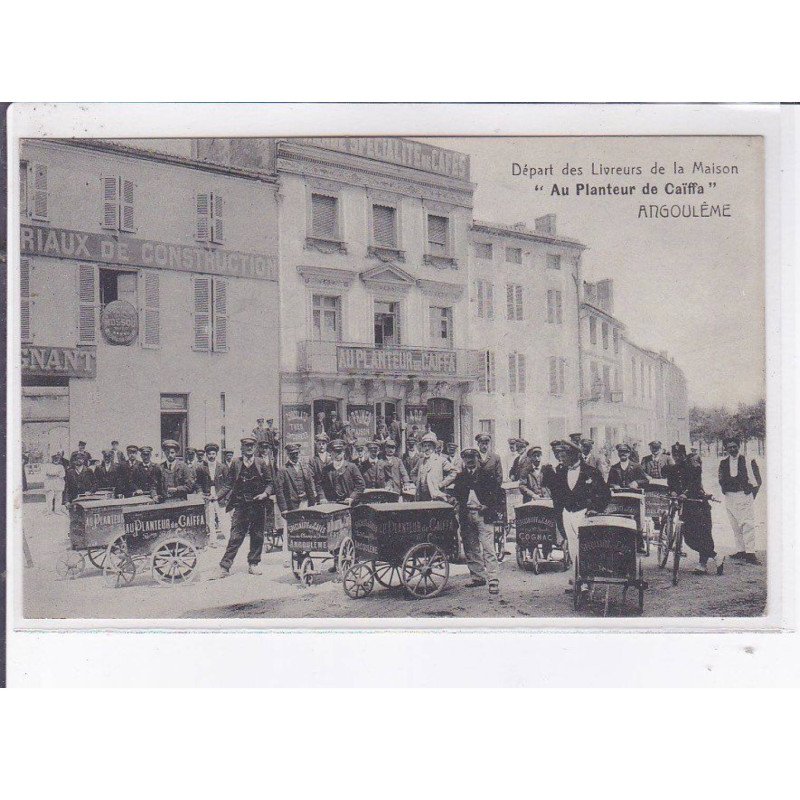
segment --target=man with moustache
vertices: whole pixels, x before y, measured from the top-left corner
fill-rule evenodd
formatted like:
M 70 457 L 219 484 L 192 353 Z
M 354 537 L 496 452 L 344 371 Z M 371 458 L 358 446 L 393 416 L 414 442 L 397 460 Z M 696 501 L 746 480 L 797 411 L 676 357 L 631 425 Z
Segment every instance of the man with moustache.
M 728 455 L 720 461 L 718 472 L 718 480 L 725 499 L 726 510 L 733 532 L 738 551 L 732 555 L 730 559 L 754 565 L 761 565 L 755 553 L 755 531 L 754 500 L 760 487 L 758 466 L 754 458 L 750 466 L 756 478 L 755 484 L 751 479 L 746 458 L 740 452 L 740 440 L 738 436 L 728 435 L 722 441 Z
M 616 446 L 619 462 L 610 467 L 607 483 L 609 487 L 615 490 L 628 488 L 639 489 L 650 481 L 639 463 L 634 464 L 630 461 L 631 449 L 627 444 L 622 443 Z
M 144 495 L 156 499 L 164 496 L 165 492 L 161 482 L 161 473 L 160 466 L 152 462 L 153 447 L 146 445 L 140 448 L 141 462 L 135 466 L 133 475 L 134 487 L 134 496 Z
M 519 488 L 525 503 L 533 499 L 550 497 L 550 486 L 555 475 L 555 469 L 549 464 L 542 464 L 543 451 L 541 446 L 532 446 L 528 451 L 526 462 L 522 468 L 519 478 Z
M 163 440 L 162 448 L 165 458 L 159 468 L 160 489 L 165 500 L 170 500 L 174 499 L 185 500 L 188 494 L 194 490 L 194 480 L 189 469 L 185 463 L 177 460 L 180 445 L 174 440 Z
M 396 455 L 397 445 L 393 440 L 386 442 L 385 447 L 386 479 L 386 488 L 402 496 L 403 486 L 411 481 L 402 460 Z
M 206 498 L 206 516 L 209 532 L 214 531 L 215 537 L 217 541 L 224 541 L 225 536 L 222 530 L 220 502 L 224 502 L 228 489 L 227 479 L 228 471 L 226 466 L 218 461 L 219 447 L 216 443 L 206 443 L 204 450 L 206 457 L 206 462 L 197 467 L 196 477 L 198 488 Z M 214 538 L 210 538 L 210 547 L 217 547 Z
M 324 431 L 315 435 L 315 440 L 314 444 L 315 454 L 310 461 L 310 465 L 314 476 L 314 481 L 317 488 L 317 499 L 320 503 L 323 499 L 322 478 L 324 467 L 331 461 L 331 455 L 328 451 L 329 439 L 328 435 Z
M 360 468 L 352 462 L 347 461 L 344 456 L 345 446 L 342 440 L 338 439 L 331 442 L 330 446 L 332 458 L 323 466 L 321 483 L 324 496 L 328 502 L 350 505 L 356 502 L 366 487 Z
M 374 440 L 367 443 L 368 457 L 360 465 L 361 472 L 367 489 L 383 489 L 386 485 L 386 478 L 387 464 L 380 456 L 380 443 Z

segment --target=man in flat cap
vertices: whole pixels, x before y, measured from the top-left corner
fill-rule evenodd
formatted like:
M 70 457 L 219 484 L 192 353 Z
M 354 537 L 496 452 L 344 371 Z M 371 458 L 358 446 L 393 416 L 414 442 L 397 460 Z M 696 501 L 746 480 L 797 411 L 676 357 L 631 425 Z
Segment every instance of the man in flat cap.
M 317 504 L 318 489 L 315 485 L 313 473 L 310 466 L 302 461 L 300 457 L 301 448 L 299 444 L 291 443 L 285 445 L 286 461 L 285 465 L 278 470 L 275 491 L 276 500 L 281 514 L 287 511 L 313 506 Z
M 132 497 L 136 489 L 134 475 L 135 469 L 139 462 L 139 447 L 130 443 L 126 448 L 126 458 L 120 464 L 118 469 L 116 493 L 118 497 Z
M 196 482 L 196 471 L 198 466 L 198 462 L 196 458 L 196 452 L 195 448 L 187 447 L 183 462 L 190 476 L 192 486 L 194 486 Z
M 179 442 L 168 439 L 162 442 L 162 451 L 164 455 L 164 460 L 160 466 L 160 483 L 164 499 L 169 500 L 173 499 L 185 500 L 188 494 L 194 490 L 194 481 L 189 469 L 184 462 L 179 461 L 177 457 L 180 449 Z
M 410 482 L 410 478 L 403 462 L 397 455 L 397 443 L 393 440 L 389 440 L 385 444 L 386 482 L 386 488 L 402 496 L 403 486 Z
M 402 457 L 402 460 L 409 478 L 409 482 L 416 482 L 417 465 L 420 459 L 420 452 L 418 448 L 418 441 L 415 435 L 409 435 L 406 439 L 406 450 Z
M 754 458 L 750 465 L 755 481 L 751 479 L 746 458 L 740 451 L 740 438 L 735 435 L 728 435 L 723 438 L 723 445 L 729 454 L 720 461 L 718 472 L 718 480 L 725 499 L 726 511 L 734 534 L 737 550 L 731 559 L 755 565 L 761 564 L 755 553 L 755 531 L 754 500 L 760 488 L 760 471 Z
M 386 485 L 386 479 L 387 465 L 380 454 L 381 442 L 373 440 L 367 443 L 367 458 L 361 462 L 360 467 L 365 484 L 365 488 L 370 489 L 383 489 Z
M 323 431 L 315 435 L 314 446 L 314 456 L 310 459 L 310 464 L 314 477 L 315 484 L 321 491 L 322 483 L 322 476 L 324 468 L 331 460 L 331 454 L 328 450 L 330 441 L 328 434 Z M 317 499 L 319 503 L 324 499 L 321 493 Z
M 499 519 L 506 502 L 501 481 L 493 468 L 487 468 L 480 462 L 479 451 L 475 448 L 465 448 L 461 453 L 463 466 L 455 476 L 452 491 L 457 503 L 460 531 L 463 542 L 471 579 L 466 585 L 472 587 L 488 586 L 489 594 L 499 594 L 499 567 L 494 546 L 494 522 Z
M 140 450 L 141 456 L 141 462 L 136 465 L 133 472 L 134 490 L 133 495 L 144 495 L 155 499 L 164 496 L 166 492 L 161 482 L 161 467 L 151 461 L 153 449 L 150 445 L 143 445 Z
M 527 451 L 531 444 L 525 438 L 519 438 L 515 440 L 515 456 L 509 470 L 509 479 L 512 481 L 518 481 L 522 470 L 527 460 Z
M 555 471 L 551 464 L 542 464 L 543 450 L 541 446 L 535 445 L 528 450 L 526 461 L 521 470 L 519 478 L 519 488 L 525 502 L 534 499 L 550 497 L 550 486 L 555 476 Z
M 119 471 L 118 466 L 114 459 L 114 452 L 111 448 L 102 450 L 103 460 L 94 471 L 98 491 L 111 491 L 116 493 L 119 480 Z
M 96 482 L 94 474 L 88 466 L 86 456 L 77 450 L 71 454 L 70 465 L 65 472 L 64 505 L 70 506 L 80 495 L 94 492 L 96 488 Z
M 599 470 L 605 479 L 607 479 L 609 465 L 604 455 L 600 452 L 594 451 L 594 441 L 589 438 L 582 438 L 580 444 L 583 461 L 594 468 Z
M 210 579 L 217 579 L 227 577 L 238 551 L 245 539 L 249 536 L 250 542 L 247 558 L 249 575 L 262 575 L 260 562 L 264 544 L 266 523 L 272 516 L 272 498 L 276 477 L 273 465 L 256 456 L 257 440 L 251 436 L 245 436 L 240 440 L 242 456 L 233 459 L 227 481 L 226 510 L 232 514 L 230 537 L 218 571 Z
M 349 505 L 356 502 L 365 489 L 365 482 L 359 467 L 345 459 L 345 443 L 340 439 L 335 439 L 330 444 L 332 459 L 323 465 L 321 484 L 324 497 L 328 502 L 341 503 Z
M 196 476 L 197 486 L 206 499 L 206 517 L 209 531 L 214 533 L 210 540 L 210 547 L 216 547 L 216 541 L 224 540 L 225 536 L 222 529 L 222 519 L 220 503 L 225 501 L 228 491 L 228 468 L 218 460 L 219 446 L 215 443 L 207 443 L 203 449 L 206 455 L 206 461 L 197 468 Z
M 475 440 L 478 446 L 479 456 L 479 460 L 482 467 L 490 472 L 494 473 L 498 481 L 502 484 L 503 478 L 503 467 L 499 456 L 491 451 L 491 446 L 492 438 L 490 434 L 483 432 L 475 435 Z
M 626 443 L 617 444 L 616 448 L 619 458 L 619 462 L 611 466 L 607 481 L 609 487 L 615 490 L 626 488 L 638 489 L 648 483 L 649 479 L 639 464 L 635 464 L 630 461 L 631 449 Z
M 662 479 L 666 479 L 669 467 L 675 465 L 669 454 L 663 451 L 661 442 L 657 440 L 649 442 L 649 446 L 650 453 L 643 458 L 641 462 L 641 468 L 650 478 L 658 480 Z
M 583 439 L 583 434 L 580 432 L 577 432 L 569 434 L 569 439 L 576 447 L 580 448 L 582 439 Z

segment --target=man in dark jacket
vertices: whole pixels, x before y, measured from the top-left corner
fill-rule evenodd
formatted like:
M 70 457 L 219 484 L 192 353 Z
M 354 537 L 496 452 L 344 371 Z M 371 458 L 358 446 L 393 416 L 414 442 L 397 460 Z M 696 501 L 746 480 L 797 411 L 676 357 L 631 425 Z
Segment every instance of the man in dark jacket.
M 610 467 L 607 483 L 609 487 L 616 490 L 627 488 L 638 489 L 650 482 L 640 464 L 631 462 L 631 448 L 626 444 L 618 444 L 616 447 L 620 461 Z
M 278 470 L 275 491 L 276 500 L 281 514 L 288 511 L 316 505 L 317 490 L 310 465 L 301 461 L 300 456 L 300 445 L 291 443 L 285 446 L 286 456 L 286 465 Z
M 386 487 L 387 471 L 387 464 L 379 455 L 380 443 L 374 440 L 367 443 L 368 457 L 359 464 L 366 489 L 382 489 Z
M 160 466 L 160 485 L 163 491 L 163 499 L 176 499 L 185 500 L 188 494 L 194 490 L 194 479 L 185 463 L 177 460 L 180 445 L 174 440 L 166 440 L 161 444 L 165 459 Z
M 157 499 L 162 498 L 166 493 L 162 481 L 162 473 L 160 467 L 151 461 L 153 449 L 150 445 L 145 445 L 140 448 L 141 462 L 134 465 L 133 472 L 134 496 L 142 495 Z
M 120 497 L 132 497 L 136 491 L 135 478 L 135 470 L 139 462 L 138 458 L 139 450 L 138 446 L 129 444 L 126 448 L 126 459 L 120 463 L 118 469 L 116 493 Z
M 220 502 L 224 502 L 228 491 L 228 468 L 218 460 L 219 446 L 215 443 L 209 443 L 205 445 L 206 462 L 198 466 L 196 474 L 197 486 L 206 498 L 206 515 L 209 532 L 214 531 L 216 540 L 224 540 L 226 535 L 222 532 Z M 213 538 L 210 543 L 210 547 L 217 547 Z
M 503 477 L 503 467 L 500 457 L 495 453 L 491 451 L 491 446 L 492 438 L 490 434 L 484 432 L 476 435 L 475 439 L 478 445 L 479 457 L 479 461 L 483 468 L 494 474 L 498 482 L 502 485 Z
M 228 475 L 227 510 L 232 513 L 230 538 L 218 571 L 210 579 L 227 578 L 237 553 L 246 537 L 250 536 L 250 545 L 247 557 L 249 575 L 263 575 L 259 566 L 265 538 L 265 527 L 267 520 L 272 518 L 272 503 L 270 497 L 273 493 L 276 475 L 272 464 L 256 457 L 256 439 L 250 435 L 241 439 L 242 456 L 233 460 Z
M 466 448 L 461 453 L 463 467 L 456 475 L 451 490 L 457 502 L 460 528 L 471 579 L 467 584 L 468 588 L 488 585 L 490 595 L 499 593 L 499 567 L 494 547 L 494 521 L 498 519 L 505 502 L 502 483 L 493 467 L 488 468 L 480 463 L 479 452 L 476 448 Z
M 102 450 L 103 460 L 94 471 L 97 489 L 116 492 L 119 479 L 119 469 L 117 464 L 114 459 L 114 451 L 110 449 Z
M 520 480 L 521 473 L 527 462 L 527 450 L 530 445 L 528 441 L 521 438 L 515 439 L 515 447 L 516 453 L 509 470 L 509 480 L 514 481 Z
M 322 468 L 321 487 L 327 502 L 341 503 L 350 505 L 356 502 L 365 489 L 365 482 L 360 470 L 353 462 L 347 461 L 344 457 L 345 446 L 343 440 L 334 440 L 331 444 L 332 460 Z
M 402 460 L 396 454 L 397 447 L 394 440 L 386 441 L 385 447 L 386 479 L 386 488 L 389 489 L 402 496 L 403 486 L 411 481 Z
M 314 445 L 315 453 L 310 462 L 315 484 L 319 491 L 317 499 L 319 503 L 323 500 L 322 488 L 322 476 L 324 467 L 331 461 L 331 455 L 328 451 L 329 441 L 328 435 L 323 431 L 315 436 L 315 440 Z
M 519 488 L 525 502 L 538 498 L 550 498 L 550 487 L 555 476 L 555 471 L 551 464 L 541 464 L 543 451 L 541 446 L 533 446 L 528 450 L 526 461 L 521 470 L 519 478 Z
M 77 451 L 72 453 L 70 464 L 65 473 L 64 505 L 71 505 L 79 495 L 94 492 L 96 488 L 96 483 L 94 473 L 86 466 L 86 457 Z

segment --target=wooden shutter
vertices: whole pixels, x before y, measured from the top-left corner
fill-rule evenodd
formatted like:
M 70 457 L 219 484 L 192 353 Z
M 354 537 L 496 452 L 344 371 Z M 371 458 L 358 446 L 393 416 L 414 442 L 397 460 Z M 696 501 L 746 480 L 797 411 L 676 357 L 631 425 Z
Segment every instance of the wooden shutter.
M 566 361 L 563 357 L 558 360 L 559 373 L 558 376 L 558 382 L 559 394 L 563 394 L 565 390 L 565 365 Z
M 523 290 L 521 285 L 517 285 L 515 288 L 515 302 L 516 320 L 523 320 Z
M 509 393 L 516 393 L 517 387 L 516 354 L 512 353 L 508 357 L 509 383 Z
M 312 234 L 317 237 L 331 240 L 336 238 L 337 226 L 337 199 L 331 196 L 316 194 L 312 194 Z
M 375 204 L 373 207 L 373 234 L 376 245 L 393 248 L 397 246 L 396 231 L 396 211 L 394 207 Z
M 120 230 L 131 232 L 135 231 L 134 224 L 134 181 L 120 178 L 120 195 L 121 199 L 120 210 Z
M 222 243 L 224 239 L 223 206 L 223 197 L 216 193 L 211 193 L 211 200 L 212 221 L 211 236 L 211 240 L 215 243 Z
M 490 392 L 494 392 L 496 387 L 495 362 L 495 354 L 491 351 L 487 351 L 488 369 L 488 381 L 489 385 L 488 390 Z
M 198 193 L 196 196 L 196 232 L 195 236 L 196 240 L 203 242 L 208 241 L 210 237 L 210 201 L 208 193 Z
M 549 359 L 549 377 L 550 395 L 558 395 L 557 374 L 557 360 L 554 356 Z
M 517 391 L 524 393 L 526 390 L 526 371 L 525 354 L 517 354 Z
M 507 320 L 515 320 L 514 292 L 514 285 L 508 283 L 507 288 Z
M 103 179 L 103 228 L 115 230 L 119 229 L 119 180 L 117 176 L 105 176 Z
M 433 249 L 439 252 L 447 250 L 447 218 L 436 215 L 428 215 L 428 240 Z
M 160 275 L 154 271 L 145 271 L 143 275 L 144 279 L 144 329 L 141 341 L 143 347 L 154 349 L 160 348 Z
M 486 317 L 490 319 L 494 317 L 493 302 L 493 284 L 487 282 L 486 287 Z
M 78 339 L 80 344 L 95 344 L 97 340 L 97 319 L 98 301 L 97 296 L 98 290 L 97 271 L 94 264 L 78 264 L 79 317 L 78 328 Z
M 557 324 L 561 324 L 563 320 L 562 317 L 562 295 L 560 291 L 555 291 L 554 294 L 555 301 L 556 319 Z
M 193 350 L 202 351 L 209 351 L 211 346 L 210 336 L 211 326 L 211 278 L 206 276 L 192 276 L 193 294 L 193 327 L 194 333 Z
M 32 341 L 31 318 L 31 274 L 32 268 L 30 259 L 24 258 L 20 260 L 21 314 L 21 343 L 28 343 Z
M 227 330 L 228 322 L 228 315 L 227 294 L 228 282 L 224 280 L 215 278 L 213 281 L 213 323 L 212 327 L 213 341 L 213 350 L 216 352 L 227 352 L 228 348 Z
M 42 164 L 35 164 L 33 170 L 33 200 L 31 216 L 35 219 L 46 220 L 48 215 L 48 189 L 47 166 Z
M 477 309 L 477 313 L 478 317 L 484 317 L 485 313 L 484 286 L 484 282 L 480 280 L 476 280 Z

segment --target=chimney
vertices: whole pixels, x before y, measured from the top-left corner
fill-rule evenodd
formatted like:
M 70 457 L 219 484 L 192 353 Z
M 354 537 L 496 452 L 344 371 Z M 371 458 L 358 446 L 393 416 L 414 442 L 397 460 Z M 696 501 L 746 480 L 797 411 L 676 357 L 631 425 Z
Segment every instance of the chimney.
M 584 281 L 584 301 L 593 305 L 596 303 L 596 284 L 594 283 Z
M 535 233 L 551 236 L 556 236 L 556 214 L 548 214 L 535 219 Z
M 613 280 L 609 279 L 605 279 L 596 283 L 597 299 L 597 306 L 607 313 L 613 316 L 614 312 Z

